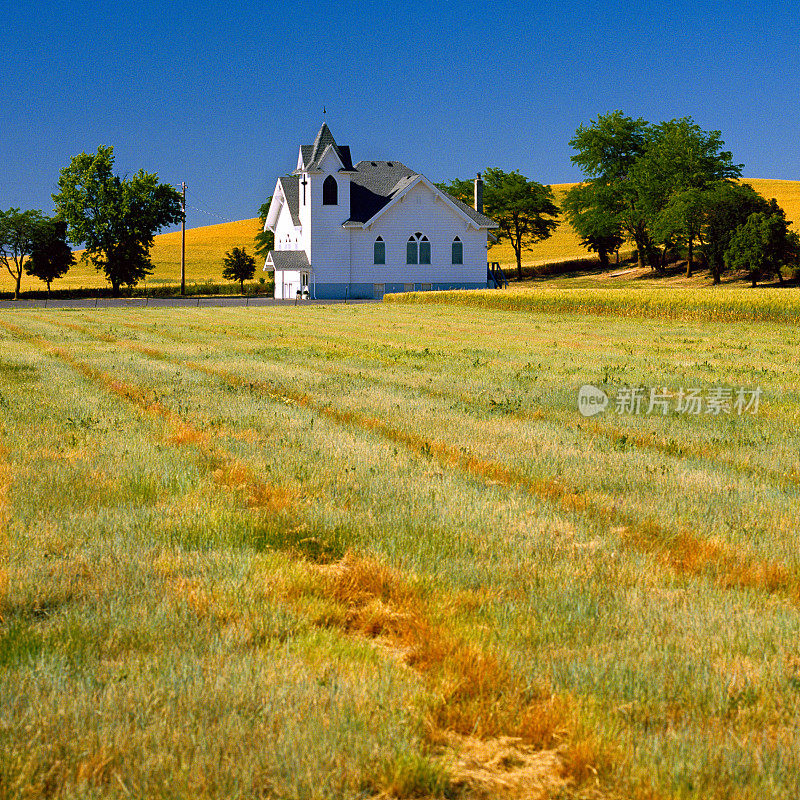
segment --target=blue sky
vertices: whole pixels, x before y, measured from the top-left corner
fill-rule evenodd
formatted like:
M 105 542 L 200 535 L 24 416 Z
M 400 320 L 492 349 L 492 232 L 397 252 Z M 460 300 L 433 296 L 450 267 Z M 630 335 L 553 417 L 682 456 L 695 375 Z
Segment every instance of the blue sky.
M 706 0 L 661 2 L 563 0 L 559 3 L 495 2 L 389 3 L 297 0 L 293 3 L 154 2 L 66 3 L 20 4 L 5 9 L 0 34 L 0 209 L 15 206 L 51 211 L 58 173 L 74 154 L 113 144 L 118 172 L 153 171 L 165 182 L 188 182 L 189 226 L 252 217 L 271 191 L 277 176 L 293 169 L 298 145 L 310 142 L 325 117 L 339 143 L 351 145 L 354 159 L 397 159 L 437 181 L 470 176 L 489 165 L 516 170 L 543 183 L 577 181 L 568 143 L 578 125 L 614 109 L 655 122 L 690 115 L 705 129 L 718 129 L 747 176 L 800 179 L 800 17 L 793 3 Z

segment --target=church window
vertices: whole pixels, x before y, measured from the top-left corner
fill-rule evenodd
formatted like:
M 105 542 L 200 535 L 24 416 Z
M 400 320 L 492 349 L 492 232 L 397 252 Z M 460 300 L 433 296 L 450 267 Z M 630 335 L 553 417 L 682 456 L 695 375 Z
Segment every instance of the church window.
M 463 264 L 463 244 L 459 237 L 455 237 L 455 238 L 452 244 L 452 264 L 457 265 Z
M 419 264 L 431 264 L 431 245 L 427 237 L 423 236 L 419 245 Z
M 431 244 L 427 237 L 420 232 L 418 232 L 409 238 L 407 244 L 407 264 L 431 264 Z
M 415 237 L 411 236 L 407 243 L 407 264 L 418 264 L 418 243 Z
M 331 174 L 323 181 L 322 204 L 325 205 L 338 205 L 338 186 L 335 179 Z
M 385 243 L 379 235 L 374 244 L 374 264 L 386 264 Z

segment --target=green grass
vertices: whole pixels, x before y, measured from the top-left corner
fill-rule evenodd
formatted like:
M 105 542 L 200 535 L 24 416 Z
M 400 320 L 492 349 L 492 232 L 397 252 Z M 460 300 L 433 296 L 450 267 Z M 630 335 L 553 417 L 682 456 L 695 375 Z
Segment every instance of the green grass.
M 336 307 L 22 312 L 0 318 L 4 354 L 0 368 L 0 523 L 7 556 L 0 578 L 0 797 L 50 796 L 229 797 L 497 796 L 499 786 L 534 774 L 563 797 L 796 798 L 800 792 L 799 515 L 800 453 L 800 338 L 794 325 L 720 318 L 716 322 L 464 306 L 383 304 Z M 623 387 L 762 387 L 764 398 L 756 415 L 603 415 L 586 420 L 576 412 L 577 389 L 586 382 L 615 394 Z

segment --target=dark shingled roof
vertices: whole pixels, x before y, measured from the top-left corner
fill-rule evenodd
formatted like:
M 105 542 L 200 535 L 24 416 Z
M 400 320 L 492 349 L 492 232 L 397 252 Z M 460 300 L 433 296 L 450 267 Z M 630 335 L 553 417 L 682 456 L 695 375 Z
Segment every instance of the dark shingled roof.
M 351 171 L 353 167 L 349 146 L 338 146 L 327 124 L 324 122 L 317 135 L 313 145 L 305 145 L 301 146 L 301 155 L 303 163 L 306 169 L 313 169 L 319 167 L 319 163 L 327 147 L 331 146 L 337 154 L 343 165 L 342 169 Z
M 308 269 L 310 265 L 306 252 L 303 250 L 296 251 L 284 250 L 273 250 L 268 252 L 267 264 L 272 264 L 276 269 L 283 270 L 293 270 Z
M 419 175 L 399 161 L 360 161 L 355 166 L 355 174 L 351 177 L 350 198 L 350 222 L 365 222 L 375 215 Z
M 300 226 L 299 209 L 299 176 L 291 175 L 279 178 L 282 187 L 285 199 L 291 215 L 292 221 L 295 226 Z

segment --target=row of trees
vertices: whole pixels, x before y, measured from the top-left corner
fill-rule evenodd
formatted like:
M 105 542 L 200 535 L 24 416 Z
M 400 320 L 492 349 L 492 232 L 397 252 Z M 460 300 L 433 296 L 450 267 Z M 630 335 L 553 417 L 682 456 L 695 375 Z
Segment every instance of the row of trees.
M 725 267 L 747 270 L 753 282 L 774 272 L 782 283 L 782 267 L 800 262 L 800 237 L 790 229 L 784 213 L 774 200 L 768 202 L 741 180 L 741 168 L 724 147 L 719 131 L 704 132 L 690 117 L 654 124 L 615 111 L 579 128 L 570 143 L 576 153 L 571 159 L 584 172 L 585 180 L 565 193 L 563 210 L 585 246 L 598 254 L 602 264 L 626 241 L 635 245 L 640 265 L 663 271 L 671 253 L 686 253 L 687 275 L 691 275 L 699 247 L 717 284 Z M 80 153 L 61 171 L 54 200 L 56 214 L 52 219 L 38 211 L 0 210 L 0 259 L 14 280 L 17 298 L 23 273 L 40 278 L 47 284 L 64 275 L 75 260 L 67 242 L 84 246 L 83 258 L 104 272 L 116 296 L 122 285 L 133 286 L 153 271 L 149 254 L 156 233 L 163 227 L 179 223 L 183 216 L 182 195 L 172 186 L 158 182 L 157 175 L 141 171 L 125 179 L 113 174 L 113 148 L 100 146 L 95 154 Z M 497 239 L 509 241 L 515 253 L 517 273 L 521 280 L 523 251 L 550 236 L 557 226 L 559 211 L 551 187 L 529 180 L 519 173 L 490 168 L 484 172 L 484 211 L 498 222 Z M 459 179 L 438 186 L 468 204 L 472 201 L 473 182 Z M 264 256 L 273 245 L 272 233 L 261 231 L 256 237 L 256 254 Z M 258 211 L 263 222 L 269 207 L 269 200 Z
M 752 282 L 774 272 L 782 283 L 781 267 L 796 263 L 800 257 L 800 240 L 774 199 L 768 202 L 746 183 L 740 183 L 742 166 L 733 162 L 732 154 L 724 149 L 720 131 L 703 131 L 690 117 L 653 125 L 615 111 L 579 128 L 570 143 L 576 153 L 572 159 L 587 178 L 567 192 L 563 202 L 564 212 L 585 246 L 596 253 L 605 265 L 609 255 L 627 240 L 636 246 L 640 266 L 647 265 L 661 273 L 671 252 L 686 253 L 688 277 L 692 275 L 697 247 L 701 248 L 716 284 L 726 267 L 748 270 Z

